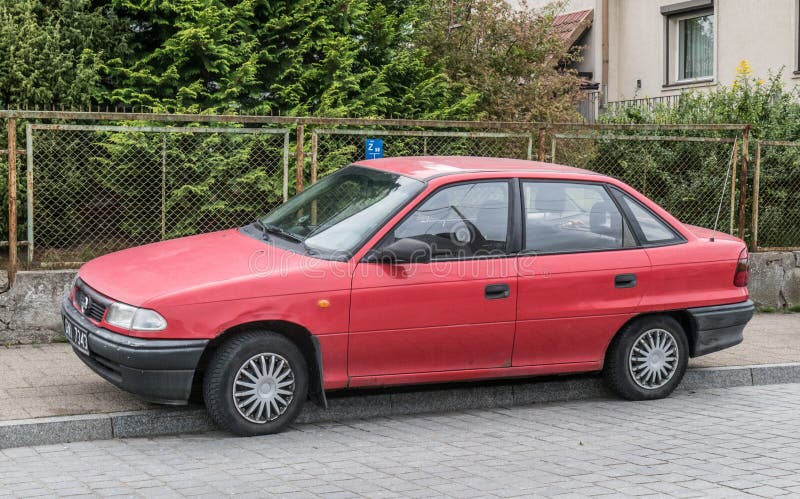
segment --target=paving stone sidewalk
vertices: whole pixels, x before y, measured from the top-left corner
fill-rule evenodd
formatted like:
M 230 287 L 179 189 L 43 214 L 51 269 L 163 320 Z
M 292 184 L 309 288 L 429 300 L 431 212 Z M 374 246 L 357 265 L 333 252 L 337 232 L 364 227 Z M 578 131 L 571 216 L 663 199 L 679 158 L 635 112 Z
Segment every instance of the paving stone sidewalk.
M 96 414 L 147 409 L 159 407 L 120 390 L 93 373 L 78 360 L 67 344 L 48 344 L 42 345 L 0 347 L 0 421 L 82 414 Z M 758 314 L 745 330 L 745 341 L 740 345 L 725 351 L 692 360 L 689 367 L 713 367 L 787 363 L 800 362 L 800 314 Z
M 632 403 L 614 398 L 408 416 L 378 417 L 344 423 L 299 425 L 280 434 L 242 439 L 219 433 L 72 443 L 0 450 L 0 498 L 88 496 L 164 497 L 311 498 L 449 498 L 556 497 L 560 498 L 605 497 L 678 497 L 683 498 L 800 497 L 800 435 L 796 416 L 800 413 L 800 383 L 677 392 L 667 399 Z

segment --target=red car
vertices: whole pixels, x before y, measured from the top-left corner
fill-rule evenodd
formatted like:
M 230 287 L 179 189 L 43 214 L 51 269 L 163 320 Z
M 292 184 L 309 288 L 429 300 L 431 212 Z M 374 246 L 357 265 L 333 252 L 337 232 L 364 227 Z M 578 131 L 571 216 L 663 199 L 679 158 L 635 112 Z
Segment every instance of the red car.
M 308 397 L 325 406 L 325 390 L 598 371 L 602 370 L 617 393 L 630 400 L 665 398 L 682 381 L 688 359 L 739 344 L 754 307 L 747 294 L 748 254 L 744 242 L 726 234 L 683 224 L 646 197 L 616 179 L 567 166 L 507 159 L 464 157 L 399 157 L 358 162 L 326 177 L 263 218 L 245 227 L 161 242 L 106 255 L 84 265 L 63 305 L 65 332 L 81 360 L 113 384 L 157 403 L 183 404 L 200 388 L 211 417 L 223 428 L 240 435 L 279 432 L 297 416 Z

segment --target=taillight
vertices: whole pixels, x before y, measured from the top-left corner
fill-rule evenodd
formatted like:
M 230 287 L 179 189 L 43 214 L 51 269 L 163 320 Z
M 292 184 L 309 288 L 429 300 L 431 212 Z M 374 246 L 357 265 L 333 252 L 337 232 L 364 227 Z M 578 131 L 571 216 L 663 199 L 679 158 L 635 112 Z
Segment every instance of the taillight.
M 749 255 L 746 248 L 741 251 L 738 260 L 736 270 L 733 282 L 736 287 L 745 287 L 748 285 L 749 273 Z

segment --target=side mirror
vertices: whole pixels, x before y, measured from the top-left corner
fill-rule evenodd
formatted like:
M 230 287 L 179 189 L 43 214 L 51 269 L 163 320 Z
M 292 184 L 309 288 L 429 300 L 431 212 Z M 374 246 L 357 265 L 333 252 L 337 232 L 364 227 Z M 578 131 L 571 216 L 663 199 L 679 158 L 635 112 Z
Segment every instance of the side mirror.
M 432 248 L 428 243 L 412 238 L 403 238 L 375 252 L 369 260 L 375 262 L 395 264 L 402 263 L 429 263 L 432 256 Z

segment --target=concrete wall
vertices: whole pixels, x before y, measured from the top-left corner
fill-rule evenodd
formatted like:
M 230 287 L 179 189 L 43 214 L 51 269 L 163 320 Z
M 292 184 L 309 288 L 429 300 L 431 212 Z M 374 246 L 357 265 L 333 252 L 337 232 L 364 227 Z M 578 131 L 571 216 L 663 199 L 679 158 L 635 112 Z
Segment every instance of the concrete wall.
M 752 298 L 757 304 L 769 306 L 779 309 L 800 304 L 800 251 L 793 252 L 774 252 L 750 253 L 750 259 L 751 265 L 749 290 Z
M 62 326 L 60 314 L 61 301 L 77 272 L 68 270 L 66 271 L 51 271 L 19 272 L 16 276 L 15 284 L 10 290 L 0 295 L 0 345 L 24 343 L 49 342 L 62 336 Z
M 15 286 L 7 292 L 0 295 L 0 345 L 25 343 L 48 342 L 63 338 L 60 311 L 61 301 L 75 275 L 75 271 L 34 271 L 17 273 Z M 751 253 L 750 293 L 754 301 L 761 305 L 768 305 L 779 309 L 800 303 L 800 251 L 795 252 L 785 252 Z

